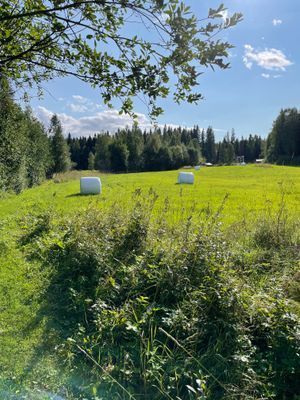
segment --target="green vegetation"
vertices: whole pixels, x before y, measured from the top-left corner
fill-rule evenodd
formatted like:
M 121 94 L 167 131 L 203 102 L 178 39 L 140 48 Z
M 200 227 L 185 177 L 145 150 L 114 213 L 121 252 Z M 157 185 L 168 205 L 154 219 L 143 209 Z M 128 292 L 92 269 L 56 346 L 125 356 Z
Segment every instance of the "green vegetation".
M 90 205 L 95 205 L 100 208 L 109 209 L 114 203 L 121 204 L 128 210 L 132 202 L 131 194 L 140 188 L 146 194 L 152 187 L 159 196 L 154 208 L 154 213 L 159 215 L 164 206 L 166 197 L 170 204 L 169 213 L 165 216 L 168 220 L 174 222 L 184 214 L 189 215 L 191 208 L 201 212 L 216 211 L 228 193 L 228 197 L 224 205 L 223 220 L 227 224 L 244 220 L 250 220 L 248 224 L 263 211 L 267 208 L 274 212 L 278 207 L 283 191 L 284 193 L 289 213 L 295 217 L 299 211 L 299 167 L 283 167 L 268 165 L 246 165 L 248 166 L 204 167 L 199 171 L 195 171 L 195 185 L 177 185 L 177 179 L 178 171 L 156 172 L 129 174 L 102 174 L 95 171 L 91 172 L 72 171 L 66 174 L 57 174 L 52 181 L 46 181 L 40 186 L 24 192 L 17 196 L 6 194 L 1 202 L 0 213 L 1 217 L 18 214 L 22 216 L 36 208 L 43 210 L 50 206 L 56 210 L 68 213 L 86 208 Z M 99 197 L 90 196 L 78 197 L 79 191 L 79 177 L 92 175 L 101 177 L 103 184 L 103 194 Z
M 238 154 L 250 162 L 264 154 L 264 141 L 256 136 L 238 140 L 233 133 L 216 145 L 212 127 L 200 134 L 199 128 L 143 132 L 135 125 L 132 129 L 93 137 L 65 140 L 60 122 L 56 116 L 51 119 L 50 138 L 28 108 L 25 112 L 13 99 L 12 90 L 35 85 L 41 90 L 43 81 L 58 75 L 76 77 L 100 89 L 105 104 L 111 106 L 116 97 L 120 102 L 120 111 L 133 114 L 133 100 L 140 96 L 145 99 L 151 117 L 155 118 L 163 112 L 156 100 L 172 94 L 174 101 L 195 103 L 203 98 L 200 92 L 194 92 L 203 69 L 210 67 L 228 68 L 227 59 L 231 44 L 216 37 L 218 33 L 235 25 L 242 19 L 239 13 L 227 18 L 224 5 L 209 10 L 206 18 L 198 20 L 180 0 L 140 0 L 102 1 L 32 0 L 1 2 L 0 14 L 0 217 L 0 399 L 54 399 L 75 400 L 144 399 L 163 400 L 300 399 L 299 322 L 300 307 L 299 256 L 300 240 L 299 225 L 299 169 L 271 166 L 203 168 L 197 172 L 195 186 L 176 185 L 177 171 L 123 175 L 100 174 L 104 188 L 102 196 L 82 196 L 78 193 L 80 174 L 98 174 L 94 169 L 113 172 L 167 170 L 197 164 L 200 159 L 219 164 L 231 164 Z M 267 142 L 267 157 L 272 163 L 299 161 L 299 117 L 296 109 L 280 113 Z M 126 25 L 129 20 L 152 32 L 151 42 L 143 35 L 126 35 Z M 93 172 L 69 172 L 72 162 Z
M 24 110 L 14 101 L 11 88 L 7 80 L 0 75 L 0 192 L 12 191 L 19 193 L 26 188 L 38 185 L 47 178 L 58 172 L 65 172 L 70 169 L 71 165 L 68 146 L 62 132 L 61 124 L 56 115 L 52 116 L 49 137 L 42 123 L 36 119 L 29 107 Z
M 67 172 L 71 167 L 71 163 L 68 146 L 64 137 L 61 124 L 57 116 L 53 115 L 51 119 L 51 122 L 49 131 L 52 136 L 51 143 L 51 148 L 53 157 L 53 161 L 52 172 L 54 173 Z
M 41 183 L 45 178 L 50 167 L 51 161 L 51 153 L 49 140 L 41 123 L 35 118 L 34 118 L 30 109 L 22 110 L 20 106 L 16 104 L 13 98 L 10 87 L 6 79 L 2 78 L 0 73 L 0 191 L 12 190 L 18 193 L 25 188 Z
M 53 0 L 1 1 L 0 16 L 1 29 L 0 34 L 0 75 L 12 80 L 15 86 L 29 87 L 36 83 L 41 90 L 42 82 L 55 76 L 70 76 L 75 77 L 99 89 L 99 93 L 106 104 L 111 104 L 113 99 L 121 100 L 121 110 L 125 112 L 133 112 L 133 99 L 137 97 L 145 97 L 151 114 L 155 117 L 164 111 L 155 104 L 158 98 L 173 95 L 174 101 L 179 102 L 184 100 L 194 104 L 203 96 L 195 90 L 198 83 L 199 74 L 197 67 L 201 67 L 202 71 L 209 67 L 228 68 L 228 50 L 232 48 L 231 44 L 221 39 L 219 33 L 236 25 L 242 18 L 241 14 L 234 14 L 223 21 L 222 16 L 226 9 L 223 4 L 215 9 L 210 8 L 200 21 L 181 0 L 170 0 L 166 2 L 159 0 L 116 0 L 112 1 L 98 0 L 79 0 L 72 2 L 65 0 Z M 132 33 L 124 33 L 128 25 L 133 28 Z M 151 41 L 144 29 L 151 30 Z M 131 15 L 130 23 L 127 15 Z
M 224 137 L 223 141 L 216 143 L 213 129 L 210 127 L 205 131 L 196 126 L 190 129 L 179 127 L 174 128 L 166 126 L 163 128 L 157 127 L 152 131 L 142 131 L 137 125 L 130 128 L 120 129 L 114 134 L 109 132 L 87 137 L 72 138 L 70 133 L 67 140 L 70 148 L 71 158 L 75 168 L 79 170 L 91 169 L 89 159 L 91 153 L 95 155 L 94 164 L 95 169 L 102 171 L 125 172 L 133 172 L 167 170 L 177 169 L 183 166 L 193 166 L 199 164 L 200 160 L 221 165 L 229 165 L 235 162 L 242 155 L 246 163 L 253 162 L 258 158 L 262 158 L 265 151 L 265 141 L 257 135 L 251 135 L 247 138 L 237 138 L 233 130 Z
M 192 186 L 176 184 L 177 171 L 120 175 L 100 174 L 104 190 L 101 196 L 78 196 L 80 172 L 68 172 L 18 195 L 4 194 L 0 202 L 0 378 L 0 394 L 10 400 L 16 392 L 28 399 L 48 399 L 47 392 L 57 393 L 67 399 L 242 399 L 294 399 L 298 397 L 299 359 L 299 287 L 299 170 L 295 167 L 261 166 L 249 165 L 245 167 L 212 167 L 195 171 L 196 183 Z
M 227 134 L 223 142 L 215 144 L 213 128 L 208 128 L 207 132 L 201 131 L 196 125 L 193 129 L 169 128 L 165 126 L 163 130 L 159 128 L 149 132 L 143 132 L 135 125 L 131 129 L 119 130 L 115 135 L 108 133 L 86 138 L 72 138 L 69 134 L 67 142 L 63 135 L 61 124 L 56 114 L 52 116 L 48 133 L 43 126 L 33 115 L 29 107 L 24 111 L 13 99 L 11 88 L 7 80 L 2 77 L 0 84 L 0 191 L 7 191 L 11 190 L 20 193 L 23 189 L 40 184 L 46 177 L 50 177 L 55 173 L 66 172 L 73 166 L 80 170 L 92 170 L 120 172 L 133 172 L 177 169 L 185 165 L 197 165 L 202 160 L 224 164 L 231 164 L 239 154 L 244 153 L 246 162 L 253 161 L 263 153 L 264 141 L 259 137 L 250 135 L 248 139 L 237 139 L 233 131 L 231 137 Z
M 267 159 L 271 162 L 284 165 L 300 165 L 300 111 L 296 108 L 291 108 L 289 109 L 282 109 L 276 120 L 274 121 L 272 130 L 269 135 L 267 141 Z

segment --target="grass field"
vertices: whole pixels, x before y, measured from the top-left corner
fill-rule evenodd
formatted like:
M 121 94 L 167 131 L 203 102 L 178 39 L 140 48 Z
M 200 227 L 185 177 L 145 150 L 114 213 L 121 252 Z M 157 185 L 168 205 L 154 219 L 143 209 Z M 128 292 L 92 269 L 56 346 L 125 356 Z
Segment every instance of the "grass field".
M 29 259 L 24 252 L 18 241 L 25 224 L 24 217 L 31 213 L 40 213 L 50 209 L 64 216 L 93 206 L 105 210 L 116 204 L 125 210 L 133 206 L 133 193 L 140 190 L 147 196 L 150 190 L 158 195 L 154 208 L 154 216 L 164 216 L 171 224 L 181 221 L 192 213 L 196 216 L 204 213 L 216 212 L 223 203 L 222 218 L 226 227 L 244 220 L 249 224 L 271 210 L 275 213 L 283 207 L 292 219 L 299 219 L 300 211 L 300 169 L 295 167 L 264 166 L 248 165 L 244 167 L 239 166 L 204 168 L 195 172 L 195 185 L 176 185 L 178 171 L 112 175 L 93 172 L 101 177 L 103 188 L 102 196 L 79 196 L 79 176 L 90 176 L 91 172 L 73 172 L 58 176 L 40 186 L 25 191 L 19 195 L 3 194 L 0 198 L 0 398 L 15 398 L 10 396 L 19 391 L 19 385 L 26 386 L 30 382 L 31 389 L 37 387 L 27 398 L 47 399 L 47 390 L 54 391 L 63 381 L 63 367 L 52 348 L 56 342 L 56 334 L 55 327 L 49 329 L 49 317 L 41 305 L 48 279 L 48 275 L 39 262 Z M 58 363 L 62 369 L 58 373 Z M 72 379 L 76 380 L 76 370 Z M 166 210 L 166 198 L 169 205 Z M 47 339 L 45 335 L 47 325 Z
M 50 207 L 66 213 L 78 210 L 93 204 L 105 209 L 116 203 L 126 209 L 132 202 L 132 195 L 139 188 L 146 195 L 152 188 L 158 196 L 155 211 L 158 215 L 164 207 L 165 199 L 169 201 L 168 219 L 175 222 L 183 213 L 189 214 L 191 209 L 200 212 L 208 209 L 217 210 L 223 202 L 224 197 L 228 195 L 223 212 L 224 222 L 230 223 L 247 218 L 251 218 L 267 208 L 275 210 L 280 204 L 283 195 L 287 207 L 292 214 L 299 215 L 300 207 L 300 169 L 296 167 L 285 167 L 266 165 L 249 165 L 245 167 L 233 166 L 225 167 L 203 168 L 199 171 L 195 171 L 195 185 L 177 185 L 177 171 L 140 173 L 134 174 L 120 174 L 120 175 L 92 173 L 101 177 L 103 186 L 103 194 L 99 196 L 79 196 L 79 177 L 92 174 L 88 172 L 73 172 L 57 177 L 52 181 L 47 181 L 39 187 L 27 190 L 17 197 L 13 195 L 1 200 L 0 205 L 0 217 L 23 215 L 37 208 L 41 210 Z

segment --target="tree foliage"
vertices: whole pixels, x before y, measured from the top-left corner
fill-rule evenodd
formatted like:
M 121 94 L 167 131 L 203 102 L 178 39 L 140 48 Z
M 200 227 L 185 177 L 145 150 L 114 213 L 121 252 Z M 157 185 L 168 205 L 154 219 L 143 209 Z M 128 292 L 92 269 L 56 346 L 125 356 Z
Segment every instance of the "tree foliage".
M 0 80 L 0 191 L 12 190 L 18 193 L 24 189 L 39 184 L 48 177 L 57 172 L 64 172 L 71 168 L 71 162 L 68 144 L 63 135 L 61 123 L 56 115 L 53 115 L 48 135 L 43 125 L 34 116 L 30 108 L 22 109 L 14 100 L 10 86 L 7 80 L 3 76 Z
M 63 135 L 62 128 L 61 124 L 56 114 L 54 114 L 51 119 L 50 129 L 51 139 L 51 143 L 53 159 L 53 172 L 55 173 L 64 172 L 68 171 L 71 167 L 71 163 L 68 145 Z
M 41 0 L 2 0 L 0 11 L 0 74 L 9 78 L 17 85 L 24 86 L 37 84 L 39 88 L 42 81 L 58 75 L 65 76 L 74 76 L 100 89 L 104 102 L 110 105 L 113 98 L 120 98 L 122 102 L 122 111 L 129 112 L 133 109 L 132 99 L 136 96 L 146 97 L 151 115 L 155 117 L 163 111 L 156 104 L 156 99 L 172 93 L 175 101 L 197 102 L 203 96 L 194 89 L 198 83 L 198 77 L 208 67 L 226 69 L 229 65 L 227 61 L 228 51 L 232 45 L 215 37 L 218 33 L 235 25 L 242 19 L 241 14 L 237 13 L 224 21 L 224 6 L 209 10 L 208 15 L 199 22 L 188 7 L 179 0 Z M 137 26 L 141 33 L 136 36 Z M 175 89 L 171 90 L 175 79 Z
M 228 132 L 222 141 L 215 143 L 214 132 L 211 126 L 205 131 L 196 126 L 190 129 L 179 127 L 174 128 L 169 126 L 159 127 L 152 131 L 143 131 L 137 126 L 116 131 L 115 134 L 107 132 L 102 134 L 86 137 L 73 138 L 69 135 L 68 142 L 70 149 L 72 162 L 78 170 L 89 169 L 89 154 L 95 154 L 95 168 L 102 171 L 132 172 L 166 170 L 177 169 L 185 165 L 193 166 L 205 161 L 210 162 L 229 165 L 235 162 L 238 156 L 244 156 L 245 162 L 252 162 L 264 156 L 265 141 L 258 136 L 250 134 L 248 138 L 236 138 L 233 130 L 231 137 Z
M 296 108 L 294 108 L 281 110 L 277 118 L 274 122 L 272 130 L 269 135 L 267 141 L 267 157 L 268 161 L 280 164 L 300 164 L 300 113 Z
M 26 188 L 40 183 L 48 174 L 51 161 L 50 144 L 44 128 L 38 120 L 34 118 L 29 108 L 24 111 L 14 101 L 9 84 L 3 77 L 0 81 L 0 190 L 11 190 L 19 192 Z
M 90 152 L 88 158 L 88 168 L 89 170 L 93 170 L 95 167 L 95 157 L 94 153 Z
M 204 155 L 207 161 L 207 162 L 214 163 L 216 162 L 216 152 L 215 139 L 214 132 L 212 128 L 213 127 L 209 127 L 206 132 L 206 139 L 204 147 Z

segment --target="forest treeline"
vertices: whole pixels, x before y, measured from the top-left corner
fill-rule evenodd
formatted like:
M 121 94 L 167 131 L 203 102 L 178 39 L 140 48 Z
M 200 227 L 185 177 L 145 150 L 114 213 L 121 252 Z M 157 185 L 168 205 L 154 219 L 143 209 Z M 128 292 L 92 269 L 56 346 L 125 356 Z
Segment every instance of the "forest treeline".
M 72 131 L 65 140 L 61 123 L 56 115 L 52 117 L 49 129 L 45 128 L 33 114 L 30 108 L 22 108 L 14 99 L 7 81 L 2 79 L 0 83 L 0 191 L 12 190 L 18 193 L 28 187 L 39 184 L 45 179 L 58 172 L 64 172 L 72 168 L 80 170 L 89 169 L 97 169 L 102 171 L 125 172 L 151 171 L 176 169 L 186 165 L 195 165 L 202 161 L 218 164 L 232 164 L 240 156 L 244 156 L 245 162 L 252 162 L 258 158 L 264 158 L 269 162 L 281 164 L 300 164 L 300 115 L 297 108 L 282 110 L 275 121 L 271 132 L 266 141 L 257 135 L 251 135 L 247 138 L 238 138 L 234 131 L 227 133 L 222 141 L 216 142 L 212 126 L 203 131 L 197 126 L 190 129 L 179 127 L 171 127 L 167 126 L 144 132 L 137 126 L 120 130 L 113 134 L 109 132 L 78 138 L 72 137 Z
M 257 135 L 251 135 L 247 138 L 238 138 L 233 130 L 225 135 L 222 141 L 216 142 L 212 126 L 202 131 L 197 125 L 190 129 L 179 127 L 174 128 L 167 126 L 147 132 L 136 126 L 117 131 L 114 135 L 108 132 L 92 136 L 75 138 L 70 133 L 67 139 L 74 168 L 81 170 L 86 169 L 96 169 L 117 172 L 132 172 L 176 169 L 186 165 L 195 165 L 202 161 L 222 165 L 229 165 L 235 162 L 238 157 L 244 157 L 245 163 L 252 162 L 259 158 L 264 158 L 267 162 L 288 165 L 300 165 L 300 112 L 295 108 L 281 110 L 274 123 L 271 131 L 266 140 Z
M 236 161 L 238 156 L 244 156 L 246 162 L 252 162 L 256 159 L 263 157 L 265 150 L 265 142 L 259 135 L 251 135 L 245 139 L 236 137 L 234 130 L 226 135 L 221 142 L 216 143 L 212 126 L 203 131 L 197 126 L 190 129 L 179 127 L 174 128 L 167 126 L 150 131 L 142 131 L 137 125 L 133 127 L 119 130 L 113 135 L 109 132 L 87 137 L 74 138 L 69 134 L 67 140 L 70 150 L 71 158 L 75 168 L 80 170 L 89 169 L 94 169 L 117 172 L 132 172 L 166 170 L 177 169 L 185 165 L 193 166 L 204 161 L 215 164 L 225 164 L 229 165 Z

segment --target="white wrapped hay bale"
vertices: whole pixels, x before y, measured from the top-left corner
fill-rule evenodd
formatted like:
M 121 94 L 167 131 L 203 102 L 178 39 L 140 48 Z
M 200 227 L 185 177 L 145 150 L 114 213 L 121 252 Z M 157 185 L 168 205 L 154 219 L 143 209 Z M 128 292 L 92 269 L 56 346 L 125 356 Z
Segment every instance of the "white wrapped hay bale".
M 181 184 L 185 183 L 186 184 L 193 184 L 194 182 L 194 174 L 191 172 L 179 172 L 178 179 L 178 183 Z
M 198 166 L 195 166 L 195 170 L 200 170 L 200 165 L 196 165 Z
M 80 193 L 83 194 L 100 194 L 102 186 L 101 185 L 101 181 L 99 177 L 83 177 L 81 178 L 80 179 Z

